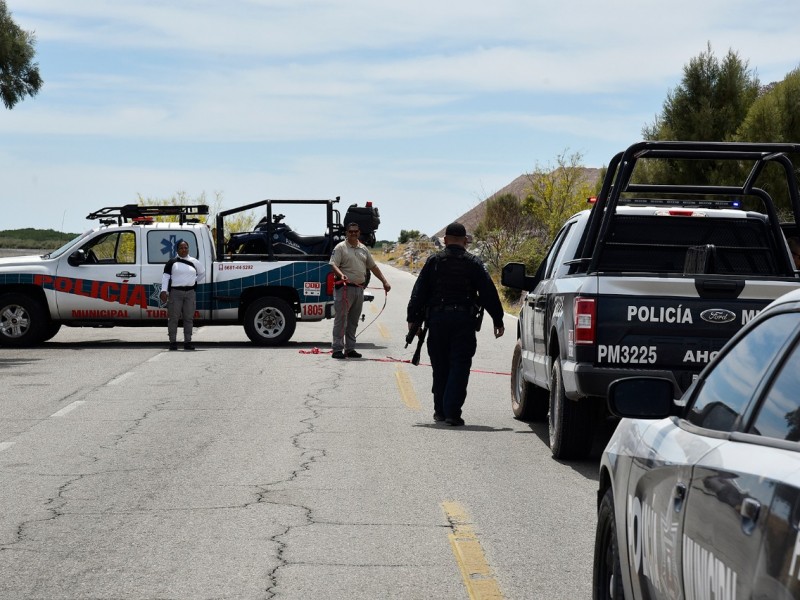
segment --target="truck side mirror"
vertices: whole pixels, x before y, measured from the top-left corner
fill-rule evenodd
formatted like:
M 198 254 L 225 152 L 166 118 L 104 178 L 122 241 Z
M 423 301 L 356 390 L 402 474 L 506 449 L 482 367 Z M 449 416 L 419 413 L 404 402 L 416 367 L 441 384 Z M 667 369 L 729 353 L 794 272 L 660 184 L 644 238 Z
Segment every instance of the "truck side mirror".
M 68 258 L 68 264 L 75 267 L 79 266 L 82 264 L 86 263 L 87 258 L 85 250 L 79 249 L 72 253 Z
M 515 289 L 525 290 L 530 292 L 537 286 L 538 280 L 534 277 L 526 275 L 526 269 L 524 263 L 508 263 L 503 268 L 501 274 L 501 281 L 502 285 Z
M 673 382 L 667 378 L 643 377 L 632 377 L 615 380 L 609 385 L 607 397 L 608 409 L 614 416 L 643 419 L 660 419 L 675 414 L 675 407 L 674 398 L 675 390 Z

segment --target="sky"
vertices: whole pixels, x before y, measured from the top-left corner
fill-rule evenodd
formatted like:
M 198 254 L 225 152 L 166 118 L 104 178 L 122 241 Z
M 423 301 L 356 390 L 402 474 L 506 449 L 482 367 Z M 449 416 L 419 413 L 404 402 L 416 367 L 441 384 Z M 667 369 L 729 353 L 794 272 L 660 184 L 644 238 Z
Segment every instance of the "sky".
M 764 83 L 779 81 L 800 65 L 800 2 L 779 0 L 756 4 L 741 0 L 607 0 L 603 2 L 518 0 L 225 0 L 72 0 L 5 0 L 16 24 L 36 35 L 36 57 L 44 83 L 39 93 L 8 110 L 0 106 L 0 230 L 31 227 L 79 233 L 95 225 L 85 216 L 102 207 L 135 203 L 139 197 L 164 200 L 180 193 L 231 208 L 265 199 L 340 199 L 339 210 L 370 201 L 381 211 L 378 239 L 396 240 L 402 229 L 434 233 L 524 173 L 554 166 L 559 155 L 580 154 L 584 167 L 602 167 L 615 153 L 640 140 L 642 129 L 660 114 L 668 92 L 680 83 L 684 66 L 710 45 L 718 59 L 734 49 Z M 287 224 L 306 236 L 323 234 L 325 216 L 287 211 Z

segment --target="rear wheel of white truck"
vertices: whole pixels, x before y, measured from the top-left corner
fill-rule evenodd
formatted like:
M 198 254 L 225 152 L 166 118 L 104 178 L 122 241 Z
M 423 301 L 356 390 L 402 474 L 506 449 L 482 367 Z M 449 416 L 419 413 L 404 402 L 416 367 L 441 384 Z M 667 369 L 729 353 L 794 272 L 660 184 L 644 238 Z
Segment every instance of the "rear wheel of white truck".
M 564 387 L 560 358 L 554 358 L 551 374 L 549 424 L 549 434 L 551 453 L 555 459 L 579 459 L 586 458 L 591 451 L 593 440 L 593 420 L 590 399 L 582 398 L 576 401 L 567 398 Z
M 547 417 L 549 406 L 549 395 L 547 391 L 525 380 L 522 362 L 522 352 L 521 341 L 518 340 L 513 353 L 511 376 L 510 380 L 511 390 L 512 411 L 515 418 L 524 421 L 541 421 Z
M 39 301 L 24 294 L 12 293 L 0 294 L 0 346 L 10 346 L 17 347 L 32 346 L 42 342 L 45 336 L 48 322 L 48 317 L 43 306 Z
M 271 346 L 280 345 L 288 341 L 292 336 L 296 327 L 296 316 L 290 305 L 282 299 L 274 297 L 263 297 L 252 302 L 245 311 L 244 322 L 244 329 L 250 340 L 257 344 Z

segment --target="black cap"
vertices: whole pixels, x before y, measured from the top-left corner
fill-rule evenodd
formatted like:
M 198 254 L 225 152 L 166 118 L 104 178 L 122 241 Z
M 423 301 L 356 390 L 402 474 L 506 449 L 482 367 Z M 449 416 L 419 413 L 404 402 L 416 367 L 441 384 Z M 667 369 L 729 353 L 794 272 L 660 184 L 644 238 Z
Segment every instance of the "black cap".
M 453 222 L 447 226 L 445 233 L 446 236 L 461 237 L 466 237 L 467 235 L 464 225 L 458 222 Z

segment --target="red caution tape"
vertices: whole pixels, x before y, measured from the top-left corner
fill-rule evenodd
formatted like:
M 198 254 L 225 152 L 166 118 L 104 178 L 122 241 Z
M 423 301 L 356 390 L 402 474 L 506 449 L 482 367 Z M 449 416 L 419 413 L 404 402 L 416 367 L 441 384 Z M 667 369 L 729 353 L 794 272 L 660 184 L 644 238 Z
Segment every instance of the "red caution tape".
M 411 361 L 407 359 L 399 359 L 388 356 L 384 358 L 363 358 L 359 360 L 378 362 L 397 363 L 406 363 L 410 365 Z M 507 376 L 511 376 L 511 372 L 505 372 L 476 369 L 471 369 L 470 372 L 474 373 L 491 374 Z M 330 354 L 333 350 L 323 351 L 315 347 L 311 350 L 300 350 L 299 353 L 304 354 Z M 424 363 L 420 362 L 418 366 L 431 366 L 430 363 Z

